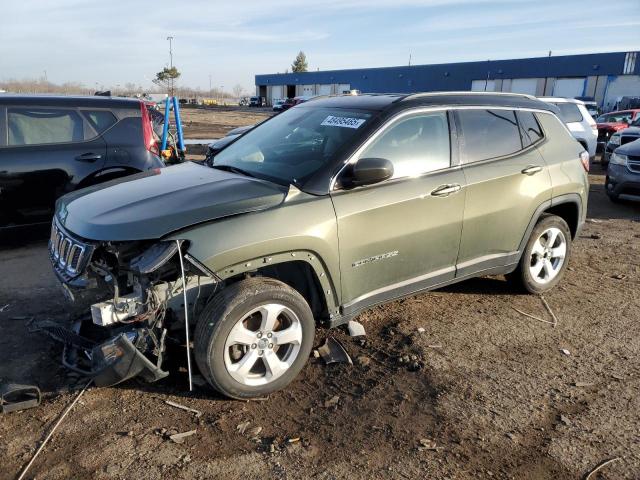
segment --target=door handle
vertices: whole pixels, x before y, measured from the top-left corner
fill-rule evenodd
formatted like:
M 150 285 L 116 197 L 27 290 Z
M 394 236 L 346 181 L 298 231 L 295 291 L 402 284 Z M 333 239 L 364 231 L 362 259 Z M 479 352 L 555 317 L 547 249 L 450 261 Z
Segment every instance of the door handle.
M 77 156 L 74 158 L 78 161 L 89 162 L 94 162 L 101 159 L 103 155 L 91 153 L 86 153 Z
M 431 191 L 430 195 L 435 196 L 447 196 L 451 194 L 455 193 L 461 190 L 461 185 L 457 184 L 446 184 L 438 187 L 432 191 Z
M 541 166 L 531 165 L 521 171 L 522 174 L 529 175 L 533 175 L 542 171 L 542 167 Z

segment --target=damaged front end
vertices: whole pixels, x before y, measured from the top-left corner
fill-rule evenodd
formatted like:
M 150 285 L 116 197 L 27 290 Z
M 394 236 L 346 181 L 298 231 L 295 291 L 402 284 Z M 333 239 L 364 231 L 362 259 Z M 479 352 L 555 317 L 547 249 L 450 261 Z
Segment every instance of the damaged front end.
M 113 385 L 139 375 L 147 381 L 156 381 L 169 375 L 163 366 L 167 343 L 185 347 L 184 325 L 185 319 L 181 263 L 177 252 L 186 250 L 187 244 L 171 241 L 130 241 L 124 242 L 90 241 L 81 239 L 67 231 L 54 219 L 49 246 L 50 257 L 56 274 L 68 299 L 74 304 L 75 310 L 84 312 L 70 329 L 53 322 L 40 322 L 38 328 L 64 344 L 63 364 L 76 372 L 91 377 L 98 386 Z M 217 277 L 186 253 L 184 262 L 188 308 L 192 311 L 208 298 L 217 283 Z

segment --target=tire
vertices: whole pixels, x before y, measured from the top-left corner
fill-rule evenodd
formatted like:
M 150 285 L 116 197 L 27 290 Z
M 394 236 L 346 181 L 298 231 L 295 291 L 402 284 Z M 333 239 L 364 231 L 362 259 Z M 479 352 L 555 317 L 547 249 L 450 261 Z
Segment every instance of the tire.
M 309 305 L 299 293 L 284 283 L 274 279 L 257 277 L 244 280 L 227 287 L 214 297 L 199 316 L 194 337 L 195 360 L 201 373 L 215 389 L 226 396 L 238 399 L 247 399 L 261 397 L 285 387 L 294 379 L 304 366 L 312 349 L 315 333 L 315 322 Z
M 605 180 L 605 182 L 604 186 L 605 192 L 609 199 L 614 203 L 620 203 L 621 201 L 619 197 L 619 195 L 612 193 L 611 192 L 608 187 L 609 185 L 609 177 L 607 176 Z
M 528 292 L 534 294 L 541 294 L 549 290 L 559 283 L 565 273 L 571 252 L 571 232 L 566 222 L 560 217 L 553 215 L 543 215 L 533 229 L 522 255 L 517 269 L 508 278 L 517 283 Z M 549 239 L 554 242 L 550 247 L 546 246 Z M 564 253 L 561 246 L 564 245 Z M 539 262 L 543 263 L 541 268 Z

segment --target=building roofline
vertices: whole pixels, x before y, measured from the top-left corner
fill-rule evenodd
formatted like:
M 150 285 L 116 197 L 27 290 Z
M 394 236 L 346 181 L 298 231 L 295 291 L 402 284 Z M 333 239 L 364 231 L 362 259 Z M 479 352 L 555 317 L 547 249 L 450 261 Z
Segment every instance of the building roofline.
M 397 65 L 374 67 L 365 67 L 341 69 L 322 70 L 302 72 L 262 73 L 254 75 L 257 77 L 279 75 L 310 75 L 320 73 L 328 74 L 335 73 L 343 73 L 354 72 L 364 70 L 380 70 L 404 68 L 408 68 L 443 67 L 451 65 L 463 66 L 472 65 L 478 65 L 494 63 L 520 61 L 543 60 L 548 58 L 557 59 L 581 57 L 591 57 L 601 55 L 623 55 L 635 52 L 640 53 L 640 51 L 632 50 L 627 51 L 618 51 L 604 52 L 584 53 L 561 55 L 532 57 L 510 58 L 464 61 L 460 62 L 449 62 L 425 64 L 405 65 Z

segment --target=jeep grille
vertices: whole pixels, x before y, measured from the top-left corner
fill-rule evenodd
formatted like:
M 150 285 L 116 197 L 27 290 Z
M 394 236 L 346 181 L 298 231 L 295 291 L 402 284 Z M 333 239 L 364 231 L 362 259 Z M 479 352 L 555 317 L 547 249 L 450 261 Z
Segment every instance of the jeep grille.
M 80 274 L 88 262 L 92 253 L 93 247 L 74 238 L 60 227 L 55 219 L 52 224 L 51 235 L 49 243 L 49 251 L 52 263 L 55 269 L 66 276 L 74 277 Z

